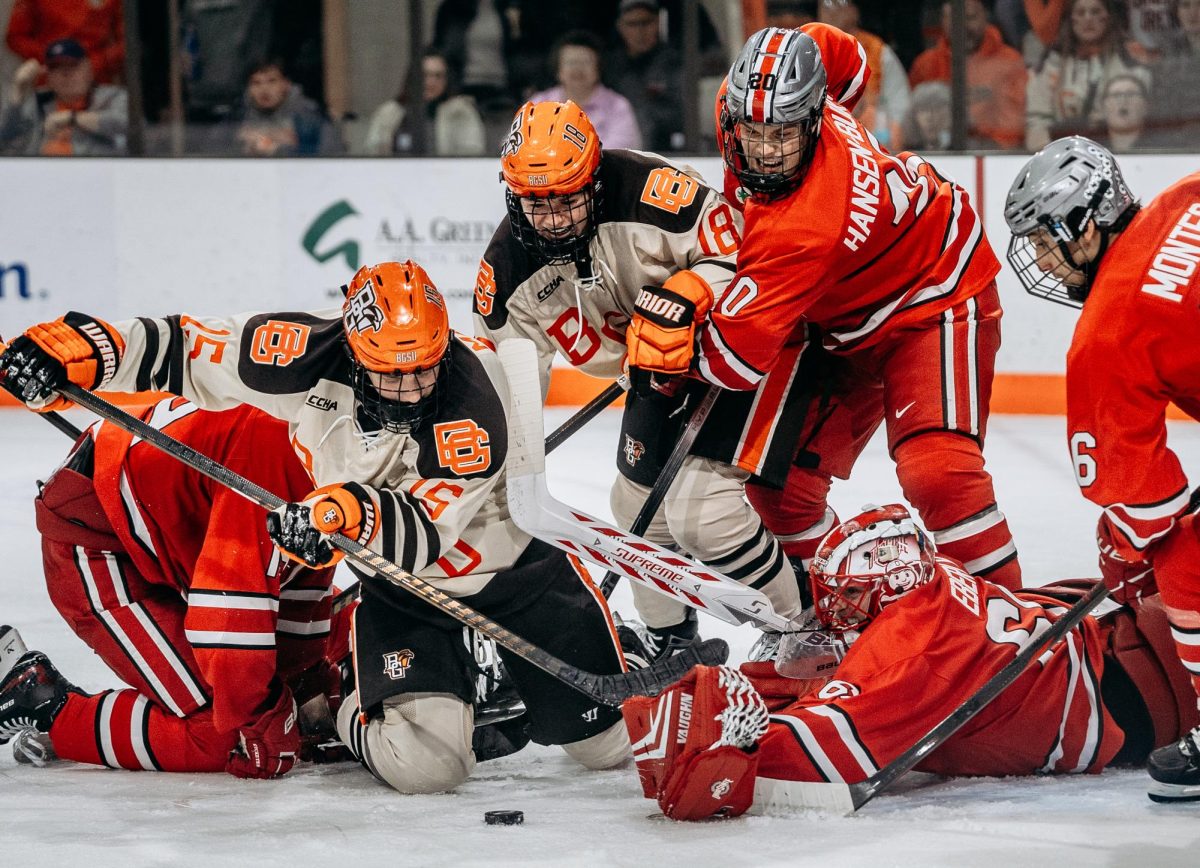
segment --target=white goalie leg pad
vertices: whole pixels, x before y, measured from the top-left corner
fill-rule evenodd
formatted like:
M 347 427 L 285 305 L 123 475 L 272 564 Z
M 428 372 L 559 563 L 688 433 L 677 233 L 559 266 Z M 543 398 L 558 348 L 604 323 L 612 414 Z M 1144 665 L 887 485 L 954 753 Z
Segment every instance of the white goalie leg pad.
M 475 762 L 471 747 L 473 727 L 471 708 L 453 695 L 421 693 L 405 694 L 385 700 L 382 716 L 374 718 L 364 725 L 360 719 L 356 693 L 352 693 L 340 707 L 337 724 L 340 738 L 374 775 L 400 792 L 410 794 L 445 792 L 453 789 L 467 779 L 473 770 Z
M 721 462 L 690 455 L 684 462 L 665 499 L 666 520 L 670 533 L 680 547 L 705 564 L 742 583 L 761 590 L 770 601 L 775 612 L 788 619 L 796 618 L 802 610 L 796 577 L 777 540 L 766 528 L 745 497 L 746 472 Z
M 573 743 L 562 745 L 565 752 L 575 760 L 589 769 L 598 770 L 611 768 L 620 764 L 632 753 L 627 728 L 621 720 L 608 729 L 594 736 Z
M 639 617 L 647 627 L 659 629 L 679 624 L 685 619 L 686 606 L 677 600 L 636 582 L 630 582 L 635 608 Z M 610 506 L 617 526 L 626 530 L 630 528 L 650 491 L 648 487 L 633 482 L 618 474 L 610 492 Z M 660 508 L 643 537 L 665 547 L 673 547 L 675 543 L 668 529 L 664 511 Z

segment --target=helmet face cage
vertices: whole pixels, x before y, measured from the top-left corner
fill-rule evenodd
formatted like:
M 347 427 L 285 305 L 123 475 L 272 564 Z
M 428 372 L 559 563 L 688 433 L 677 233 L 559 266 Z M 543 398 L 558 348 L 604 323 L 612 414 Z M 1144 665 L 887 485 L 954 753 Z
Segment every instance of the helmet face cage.
M 812 159 L 820 133 L 827 86 L 826 73 L 817 44 L 806 33 L 782 28 L 766 28 L 749 37 L 730 70 L 720 114 L 722 156 L 726 165 L 742 186 L 755 195 L 768 198 L 782 196 L 799 186 Z
M 1080 240 L 1091 222 L 1101 231 L 1101 254 L 1106 247 L 1108 233 L 1129 217 L 1136 203 L 1110 151 L 1085 137 L 1071 136 L 1050 143 L 1030 159 L 1011 186 L 1005 204 L 1005 219 L 1014 237 L 1008 248 L 1008 258 L 1027 293 L 1078 309 L 1086 299 L 1097 263 L 1077 264 L 1070 245 Z M 1044 250 L 1040 258 L 1033 237 L 1041 229 L 1040 241 L 1054 243 L 1058 252 Z M 1072 273 L 1056 276 L 1053 272 L 1065 264 Z
M 823 541 L 810 569 L 816 615 L 823 628 L 835 633 L 860 631 L 887 606 L 908 592 L 933 578 L 935 567 L 933 545 L 902 505 L 893 505 L 870 510 L 832 530 Z
M 396 372 L 391 375 L 369 370 L 358 361 L 347 345 L 352 365 L 354 393 L 359 406 L 364 414 L 387 432 L 409 434 L 414 433 L 435 417 L 440 406 L 440 396 L 449 385 L 451 352 L 447 352 L 433 368 L 423 368 L 408 372 Z M 396 397 L 385 397 L 375 386 L 371 376 L 404 376 L 410 374 L 418 378 L 427 371 L 436 371 L 432 387 L 427 391 L 419 387 L 399 390 Z M 402 400 L 402 396 L 415 399 L 410 401 Z M 418 380 L 414 379 L 407 382 L 414 383 Z
M 569 194 L 523 197 L 506 188 L 506 201 L 511 231 L 527 252 L 546 265 L 562 265 L 587 259 L 590 241 L 596 236 L 603 200 L 603 185 L 597 172 L 590 181 L 579 190 Z M 561 234 L 543 234 L 536 229 L 525 212 L 523 199 L 532 203 L 536 213 L 545 217 L 550 225 L 565 227 Z
M 1064 242 L 1059 241 L 1041 257 L 1041 265 L 1031 236 L 1014 236 L 1010 240 L 1007 252 L 1007 258 L 1027 293 L 1033 296 L 1077 309 L 1081 308 L 1088 293 L 1091 269 L 1086 266 L 1081 269 L 1069 257 L 1069 249 Z M 1068 283 L 1053 273 L 1055 266 L 1065 263 L 1081 275 L 1080 283 Z

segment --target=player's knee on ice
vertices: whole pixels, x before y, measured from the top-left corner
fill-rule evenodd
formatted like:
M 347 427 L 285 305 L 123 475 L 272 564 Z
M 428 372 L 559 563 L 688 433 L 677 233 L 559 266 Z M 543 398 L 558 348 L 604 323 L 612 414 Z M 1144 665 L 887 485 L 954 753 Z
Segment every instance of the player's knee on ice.
M 597 770 L 610 768 L 620 764 L 631 754 L 631 748 L 627 730 L 622 720 L 598 734 L 576 742 L 563 745 L 565 752 L 575 760 L 590 769 Z
M 476 764 L 471 746 L 473 728 L 470 707 L 456 697 L 446 694 L 403 694 L 384 701 L 382 716 L 371 719 L 365 727 L 358 723 L 357 697 L 353 693 L 341 706 L 338 717 L 338 734 L 376 775 L 399 792 L 410 794 L 434 793 L 451 790 L 467 779 Z

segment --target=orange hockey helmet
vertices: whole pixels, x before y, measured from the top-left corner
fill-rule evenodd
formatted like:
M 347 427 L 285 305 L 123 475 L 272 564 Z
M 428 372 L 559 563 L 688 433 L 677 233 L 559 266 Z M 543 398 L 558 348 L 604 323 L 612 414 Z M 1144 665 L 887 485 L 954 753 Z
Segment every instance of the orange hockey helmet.
M 365 413 L 390 431 L 411 432 L 436 412 L 438 388 L 444 388 L 450 357 L 448 349 L 451 332 L 445 302 L 425 270 L 412 261 L 383 263 L 360 268 L 346 288 L 342 317 L 349 352 L 354 370 L 354 388 L 357 400 Z
M 809 569 L 817 618 L 824 628 L 832 632 L 860 631 L 888 605 L 913 589 L 930 581 L 935 574 L 934 545 L 904 505 L 893 504 L 880 507 L 870 507 L 859 515 L 833 528 L 822 541 Z
M 585 259 L 590 239 L 595 235 L 602 202 L 600 171 L 602 152 L 599 137 L 587 116 L 573 101 L 527 103 L 517 113 L 501 155 L 501 175 L 506 185 L 506 199 L 513 234 L 530 253 L 547 264 L 564 264 Z

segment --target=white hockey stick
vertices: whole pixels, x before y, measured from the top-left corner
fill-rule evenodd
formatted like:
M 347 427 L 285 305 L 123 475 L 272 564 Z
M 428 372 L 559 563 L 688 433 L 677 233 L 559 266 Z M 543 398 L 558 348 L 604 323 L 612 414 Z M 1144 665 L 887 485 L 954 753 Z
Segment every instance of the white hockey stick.
M 626 532 L 555 499 L 548 490 L 545 475 L 543 416 L 536 352 L 531 341 L 512 338 L 501 343 L 498 352 L 509 382 L 511 399 L 507 469 L 508 506 L 513 520 L 523 531 L 569 553 L 610 570 L 731 624 L 749 623 L 780 632 L 795 628 L 790 621 L 777 613 L 765 595 L 695 561 Z

